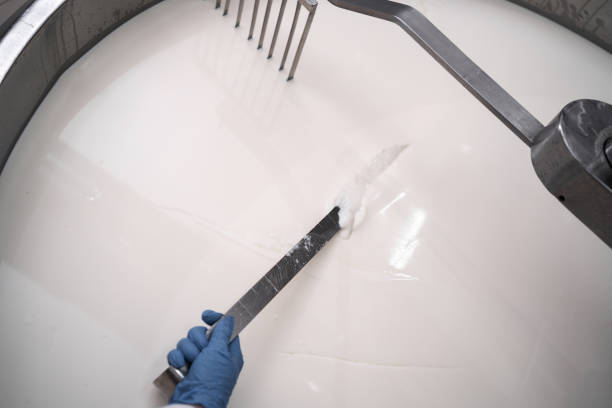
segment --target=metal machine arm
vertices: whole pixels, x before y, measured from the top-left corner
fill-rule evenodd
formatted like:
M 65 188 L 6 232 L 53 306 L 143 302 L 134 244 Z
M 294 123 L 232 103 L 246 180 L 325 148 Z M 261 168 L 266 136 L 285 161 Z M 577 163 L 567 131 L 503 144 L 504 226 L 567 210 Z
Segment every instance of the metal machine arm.
M 519 103 L 467 56 L 423 15 L 413 7 L 391 1 L 379 0 L 330 0 L 331 3 L 339 7 L 395 23 L 405 31 L 469 91 L 514 133 L 529 146 L 533 145 L 533 140 L 544 126 L 524 108 Z
M 588 100 L 581 100 L 569 103 L 546 128 L 498 84 L 482 70 L 424 16 L 413 7 L 387 0 L 329 0 L 334 6 L 396 23 L 415 40 L 436 60 L 532 150 L 532 161 L 537 174 L 545 186 L 568 209 L 607 244 L 612 248 L 612 106 L 603 102 Z

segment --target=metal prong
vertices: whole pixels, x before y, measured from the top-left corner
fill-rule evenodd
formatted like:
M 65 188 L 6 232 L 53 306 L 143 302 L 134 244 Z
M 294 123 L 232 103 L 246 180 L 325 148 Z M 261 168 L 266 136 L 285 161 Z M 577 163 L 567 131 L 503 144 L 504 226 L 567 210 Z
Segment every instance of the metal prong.
M 260 35 L 257 49 L 261 49 L 263 44 L 264 39 L 268 21 L 272 3 L 272 0 L 268 0 L 267 3 L 262 26 Z
M 223 16 L 227 15 L 228 13 L 230 2 L 230 0 L 225 0 L 225 3 L 223 12 Z
M 296 9 L 286 46 L 284 52 L 279 70 L 283 70 L 294 34 L 299 15 L 301 5 L 300 4 L 299 0 L 296 3 Z
M 243 10 L 244 2 L 244 0 L 239 0 L 239 4 L 238 9 L 235 26 L 236 28 L 239 27 Z
M 254 5 L 249 33 L 248 40 L 252 39 L 258 11 L 259 5 L 260 0 L 255 0 Z
M 269 59 L 272 57 L 275 46 L 283 17 L 284 12 L 287 0 L 282 0 L 279 11 L 279 13 L 276 24 L 269 52 L 267 58 Z
M 317 5 L 317 2 L 310 8 L 309 12 L 299 44 L 293 60 L 293 62 L 287 79 L 288 81 L 293 79 L 298 64 L 302 53 L 303 49 L 305 43 L 313 20 Z
M 216 0 L 215 5 L 215 9 L 219 8 L 221 5 L 221 0 Z

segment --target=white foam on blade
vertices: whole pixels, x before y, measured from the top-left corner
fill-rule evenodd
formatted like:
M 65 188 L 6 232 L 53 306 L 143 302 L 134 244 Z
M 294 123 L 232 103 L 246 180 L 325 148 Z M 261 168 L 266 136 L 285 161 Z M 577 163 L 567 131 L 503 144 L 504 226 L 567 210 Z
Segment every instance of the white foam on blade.
M 372 159 L 370 163 L 354 176 L 344 187 L 335 200 L 335 206 L 339 207 L 339 224 L 344 231 L 343 236 L 346 238 L 350 236 L 354 223 L 356 215 L 362 207 L 365 193 L 368 186 L 374 182 L 398 157 L 408 146 L 408 144 L 400 144 L 386 148 L 380 152 Z

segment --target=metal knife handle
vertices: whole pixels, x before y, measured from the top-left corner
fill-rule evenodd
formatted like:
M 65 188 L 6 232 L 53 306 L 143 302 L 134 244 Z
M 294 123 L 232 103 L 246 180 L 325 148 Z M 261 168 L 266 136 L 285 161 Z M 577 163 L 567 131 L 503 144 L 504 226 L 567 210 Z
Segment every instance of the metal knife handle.
M 182 381 L 189 370 L 189 363 L 178 369 L 172 366 L 170 366 L 159 375 L 153 382 L 153 383 L 168 400 L 173 394 L 177 384 Z M 206 332 L 207 339 L 209 339 L 218 321 L 210 326 Z
M 165 397 L 169 399 L 172 395 L 178 383 L 183 380 L 186 372 L 181 371 L 184 369 L 178 369 L 170 366 L 165 370 L 155 379 L 153 383 L 160 391 Z
M 234 339 L 250 322 L 323 247 L 340 230 L 339 219 L 339 208 L 335 207 L 280 260 L 224 314 L 234 316 L 234 329 L 230 341 Z M 171 396 L 176 386 L 184 377 L 188 371 L 188 367 L 177 368 L 169 367 L 152 382 L 167 397 Z M 215 326 L 214 324 L 207 332 L 207 336 L 210 336 Z

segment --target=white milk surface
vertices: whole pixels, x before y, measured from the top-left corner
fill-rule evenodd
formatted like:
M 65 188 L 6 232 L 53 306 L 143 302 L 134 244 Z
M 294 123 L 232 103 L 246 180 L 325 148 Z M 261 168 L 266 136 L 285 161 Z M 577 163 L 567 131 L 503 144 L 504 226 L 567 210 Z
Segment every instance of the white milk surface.
M 1 407 L 148 407 L 162 404 L 150 382 L 166 367 L 165 355 L 209 307 L 223 312 L 320 219 L 348 180 L 384 147 L 407 143 L 411 146 L 367 189 L 366 207 L 349 239 L 335 238 L 244 331 L 241 338 L 246 363 L 230 403 L 232 407 L 610 407 L 612 399 L 612 252 L 546 191 L 532 169 L 528 149 L 398 27 L 321 3 L 294 82 L 287 83 L 277 69 L 281 51 L 270 61 L 246 39 L 252 3 L 246 2 L 243 28 L 233 29 L 233 17 L 223 18 L 210 0 L 168 0 L 126 23 L 79 60 L 59 80 L 30 121 L 0 178 L 0 362 Z M 556 24 L 503 0 L 423 0 L 412 2 L 542 122 L 548 122 L 568 101 L 587 97 L 612 102 L 612 56 Z

